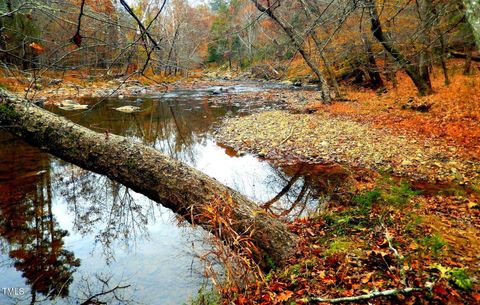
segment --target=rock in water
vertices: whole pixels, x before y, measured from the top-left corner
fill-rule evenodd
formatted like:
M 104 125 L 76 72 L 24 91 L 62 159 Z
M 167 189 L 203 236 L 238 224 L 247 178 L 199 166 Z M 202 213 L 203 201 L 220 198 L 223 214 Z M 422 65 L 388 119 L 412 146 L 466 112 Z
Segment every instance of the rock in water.
M 140 107 L 134 106 L 122 106 L 114 109 L 120 112 L 128 113 L 141 112 Z
M 60 102 L 59 106 L 62 107 L 68 107 L 74 105 L 79 105 L 79 103 L 73 100 L 72 100 L 66 99 L 68 100 L 65 100 L 61 102 Z
M 67 100 L 62 101 L 59 105 L 59 109 L 65 110 L 66 111 L 79 110 L 83 110 L 88 109 L 88 105 L 84 105 L 80 104 L 76 101 L 67 99 Z
M 84 110 L 88 109 L 88 105 L 72 104 L 72 105 L 61 106 L 58 108 L 66 111 L 79 110 Z

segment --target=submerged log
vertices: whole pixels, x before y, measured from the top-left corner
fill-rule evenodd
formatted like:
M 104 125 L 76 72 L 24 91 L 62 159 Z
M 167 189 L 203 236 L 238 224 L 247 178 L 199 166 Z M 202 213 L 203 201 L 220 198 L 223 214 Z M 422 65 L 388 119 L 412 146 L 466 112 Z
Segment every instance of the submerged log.
M 244 196 L 195 169 L 173 159 L 150 147 L 140 144 L 121 136 L 100 134 L 81 126 L 21 99 L 0 91 L 0 127 L 16 135 L 32 145 L 39 147 L 55 156 L 88 170 L 104 175 L 161 204 L 180 215 L 188 221 L 197 224 L 229 244 L 242 240 L 251 244 L 254 258 L 261 266 L 266 267 L 266 262 L 273 262 L 280 267 L 289 256 L 293 254 L 297 243 L 297 236 L 291 233 L 284 223 L 266 213 L 255 203 Z M 212 211 L 221 212 L 225 215 L 211 215 Z

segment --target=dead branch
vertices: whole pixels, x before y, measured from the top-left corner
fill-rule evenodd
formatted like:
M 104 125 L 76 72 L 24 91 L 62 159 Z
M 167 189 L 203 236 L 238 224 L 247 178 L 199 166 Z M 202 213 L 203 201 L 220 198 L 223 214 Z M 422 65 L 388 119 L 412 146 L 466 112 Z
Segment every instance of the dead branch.
M 312 298 L 308 301 L 314 302 L 335 303 L 347 302 L 351 302 L 370 299 L 382 296 L 394 296 L 400 294 L 406 294 L 418 291 L 422 291 L 422 288 L 406 288 L 402 289 L 392 289 L 381 291 L 376 291 L 366 294 L 357 296 L 328 299 L 317 297 Z

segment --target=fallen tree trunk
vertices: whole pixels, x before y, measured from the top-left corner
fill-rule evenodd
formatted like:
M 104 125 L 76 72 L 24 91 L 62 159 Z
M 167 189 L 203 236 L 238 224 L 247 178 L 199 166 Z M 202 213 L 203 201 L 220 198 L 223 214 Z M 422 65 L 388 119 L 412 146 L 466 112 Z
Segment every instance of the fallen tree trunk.
M 269 215 L 256 204 L 242 195 L 195 169 L 173 159 L 150 147 L 132 141 L 124 137 L 97 133 L 9 94 L 0 92 L 0 126 L 23 139 L 32 145 L 39 147 L 60 158 L 88 170 L 104 175 L 165 206 L 183 217 L 188 221 L 201 226 L 230 245 L 239 241 L 248 241 L 247 245 L 252 245 L 253 258 L 264 268 L 268 260 L 280 267 L 294 251 L 297 243 L 297 237 L 289 231 L 285 224 Z M 229 215 L 212 215 L 212 211 L 219 211 Z
M 463 53 L 454 51 L 450 51 L 450 55 L 455 58 L 467 59 L 468 55 L 468 54 Z M 471 56 L 471 60 L 476 62 L 480 62 L 480 56 Z

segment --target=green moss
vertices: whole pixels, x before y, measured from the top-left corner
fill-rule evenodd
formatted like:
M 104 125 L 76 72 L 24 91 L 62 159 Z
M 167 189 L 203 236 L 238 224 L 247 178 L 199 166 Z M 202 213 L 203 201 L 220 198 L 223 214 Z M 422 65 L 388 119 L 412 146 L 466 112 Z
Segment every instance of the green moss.
M 352 230 L 362 230 L 370 224 L 369 214 L 361 212 L 359 208 L 353 208 L 348 210 L 338 213 L 327 215 L 326 214 L 324 218 L 326 222 L 329 226 L 329 231 L 333 234 L 339 236 L 346 235 L 350 235 L 352 232 Z
M 381 193 L 379 189 L 374 189 L 374 190 L 362 193 L 353 197 L 353 202 L 357 204 L 359 209 L 358 209 L 361 214 L 368 214 L 371 210 L 373 203 L 377 201 L 381 197 Z
M 10 105 L 6 104 L 0 104 L 0 122 L 5 121 L 9 121 L 16 117 L 17 115 L 14 108 Z
M 399 186 L 392 186 L 390 190 L 386 192 L 383 196 L 384 200 L 391 204 L 396 205 L 402 206 L 409 202 L 413 197 L 418 195 L 422 193 L 421 191 L 416 191 L 412 189 L 411 188 L 410 184 L 409 184 L 405 182 L 401 182 Z
M 331 242 L 328 249 L 325 251 L 325 255 L 328 256 L 334 254 L 349 252 L 353 245 L 353 243 L 352 242 L 344 238 L 338 238 Z
M 434 257 L 436 257 L 440 255 L 444 249 L 447 244 L 439 235 L 435 234 L 434 235 L 423 238 L 420 242 L 427 250 L 431 252 Z
M 267 264 L 270 270 L 275 270 L 276 268 L 275 262 L 274 261 L 270 256 L 266 255 L 264 256 L 264 260 Z

